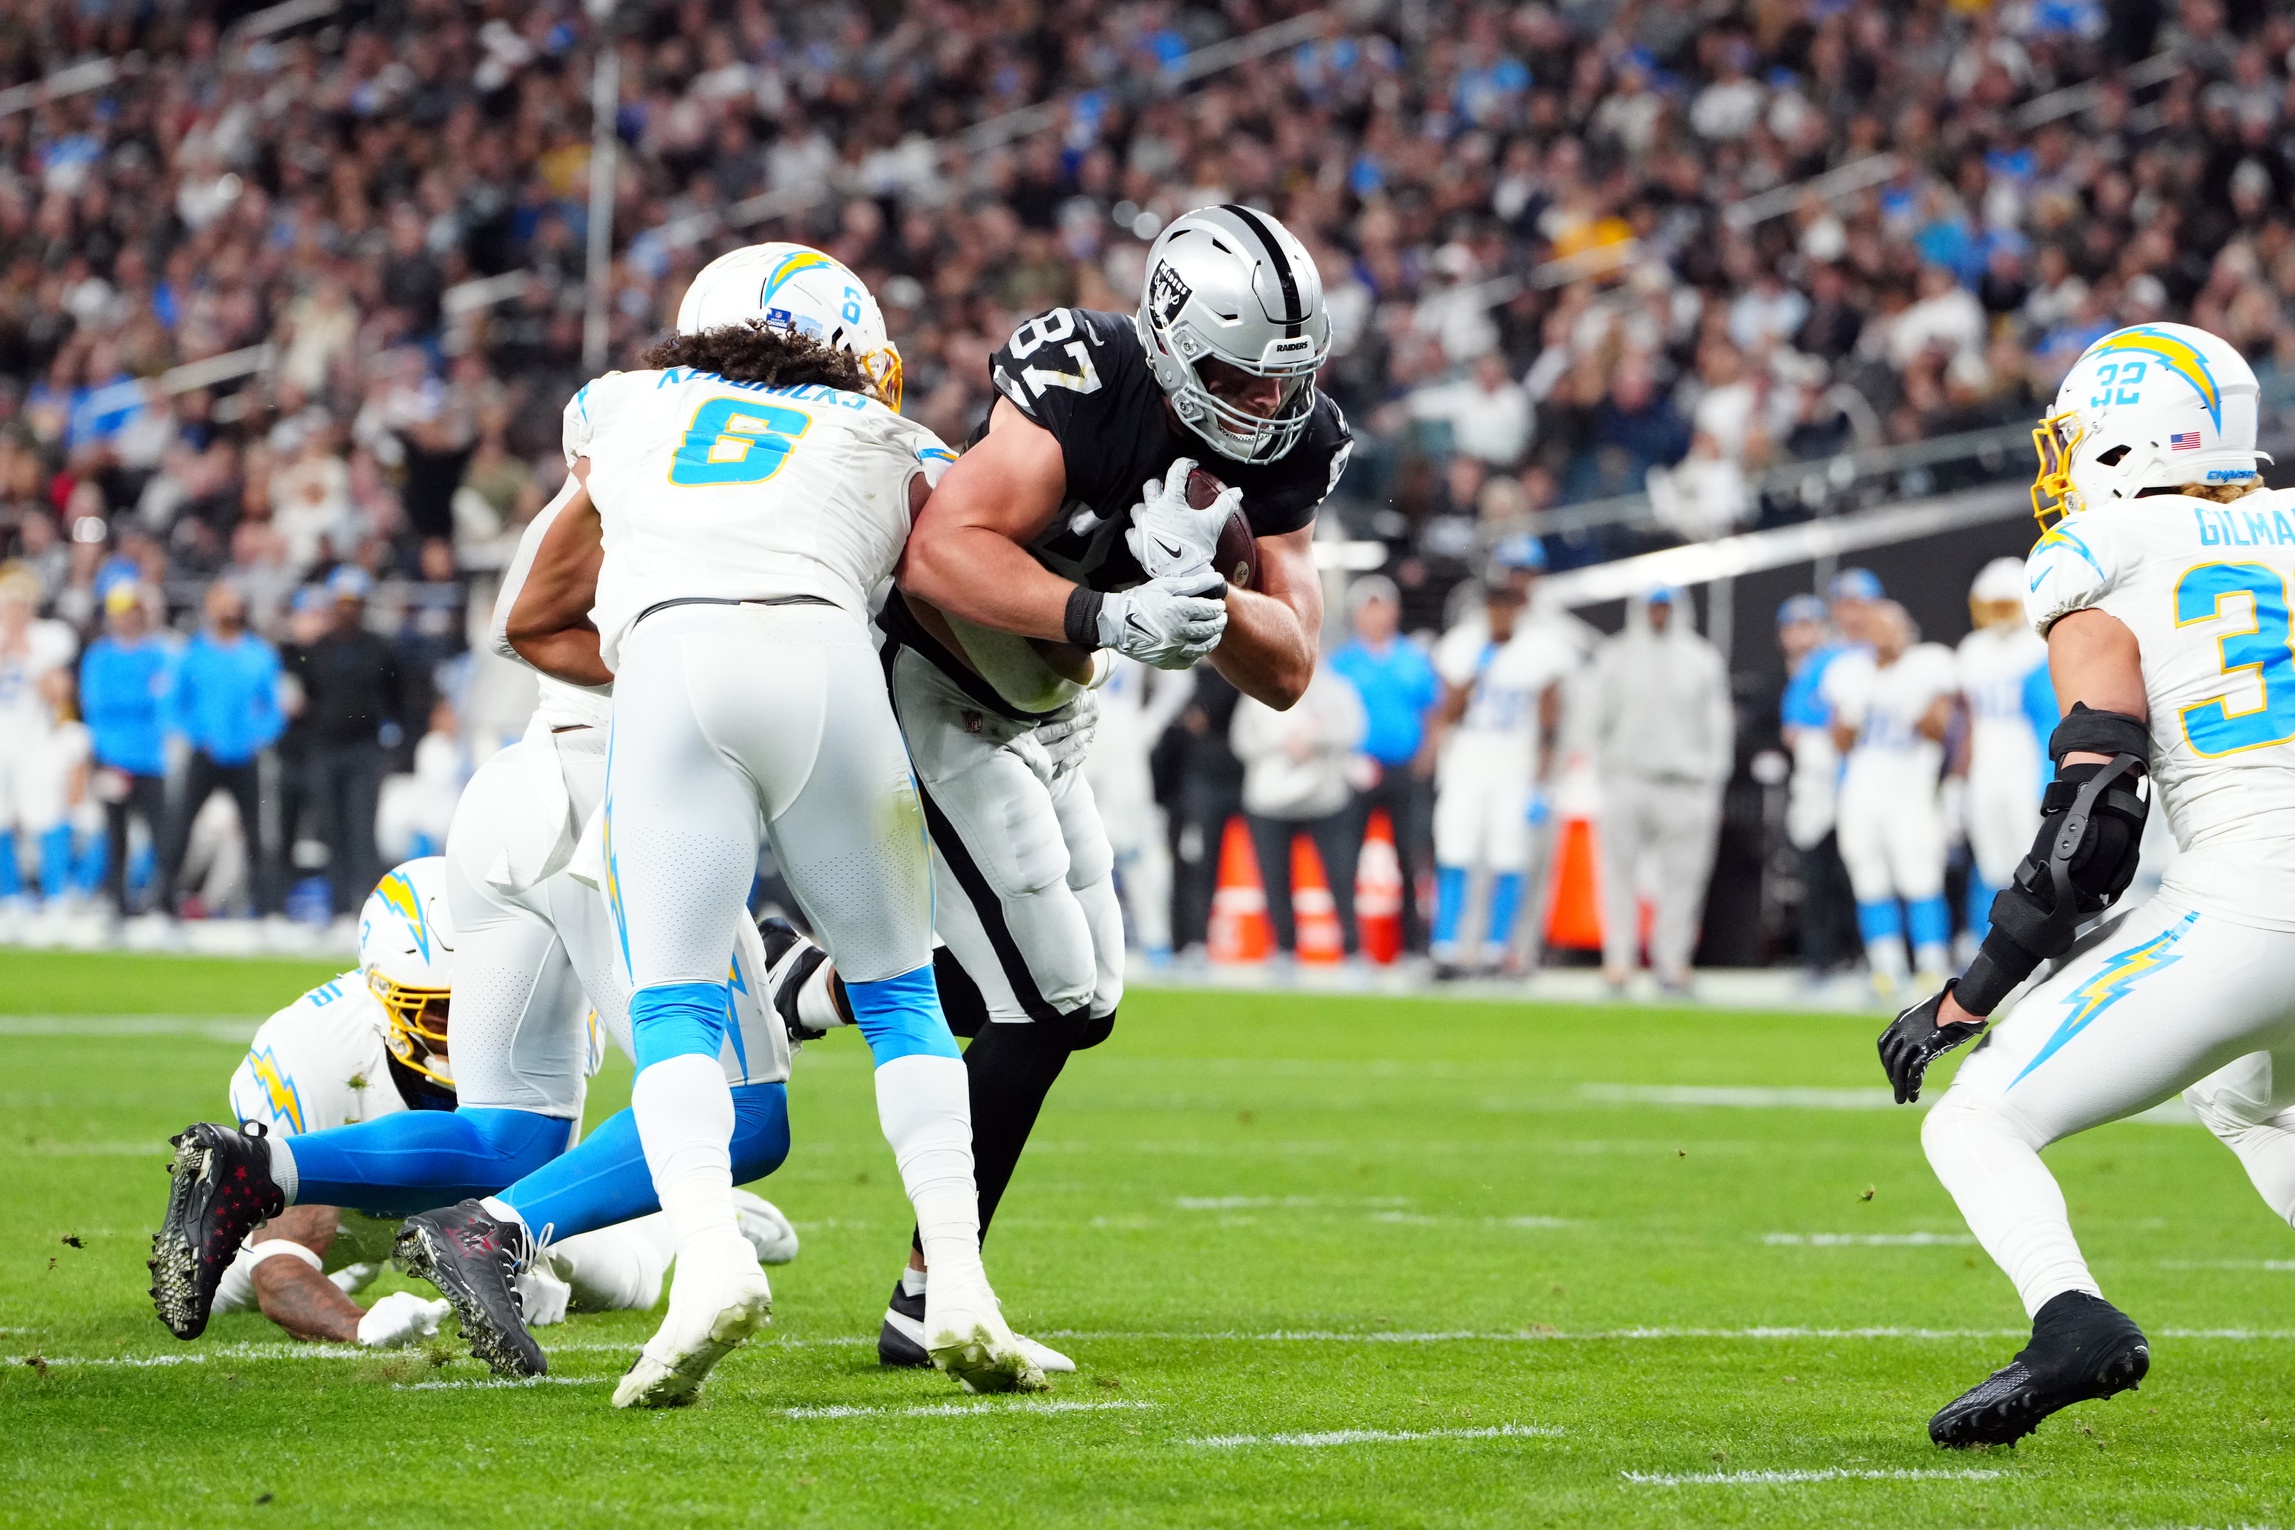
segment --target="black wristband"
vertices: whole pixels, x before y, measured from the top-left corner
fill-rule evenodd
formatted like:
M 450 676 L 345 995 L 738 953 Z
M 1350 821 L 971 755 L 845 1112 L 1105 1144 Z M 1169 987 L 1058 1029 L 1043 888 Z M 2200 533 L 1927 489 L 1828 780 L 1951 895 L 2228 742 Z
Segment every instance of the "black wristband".
M 1078 583 L 1072 590 L 1064 611 L 1064 632 L 1068 642 L 1087 651 L 1100 649 L 1099 622 L 1105 596 L 1101 593 Z
M 1954 989 L 1955 1000 L 1964 1011 L 1979 1018 L 1987 1017 L 2039 964 L 2041 958 L 2025 950 L 1996 925 L 1987 934 L 1976 955 Z

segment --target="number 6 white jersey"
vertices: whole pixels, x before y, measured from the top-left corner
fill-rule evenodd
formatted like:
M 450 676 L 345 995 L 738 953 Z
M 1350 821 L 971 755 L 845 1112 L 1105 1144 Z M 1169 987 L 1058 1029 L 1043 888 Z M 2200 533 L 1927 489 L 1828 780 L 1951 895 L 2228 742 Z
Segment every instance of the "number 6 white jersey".
M 2295 581 L 2295 490 L 2263 490 L 2226 505 L 2166 494 L 2111 503 L 2069 517 L 2042 537 L 2027 560 L 2027 615 L 2043 636 L 2058 618 L 2082 608 L 2097 608 L 2123 622 L 2138 640 L 2150 714 L 2151 778 L 2182 853 L 2165 879 L 2178 903 L 2266 929 L 2295 930 L 2295 652 L 2291 652 L 2290 597 Z
M 568 461 L 589 458 L 588 492 L 603 521 L 604 557 L 591 616 L 601 635 L 601 657 L 617 668 L 620 645 L 637 617 L 661 602 L 689 598 L 744 600 L 808 597 L 834 604 L 866 622 L 869 592 L 892 574 L 910 528 L 909 483 L 921 471 L 933 482 L 954 456 L 933 433 L 867 396 L 817 385 L 766 388 L 684 368 L 606 374 L 582 388 L 565 410 L 564 447 Z

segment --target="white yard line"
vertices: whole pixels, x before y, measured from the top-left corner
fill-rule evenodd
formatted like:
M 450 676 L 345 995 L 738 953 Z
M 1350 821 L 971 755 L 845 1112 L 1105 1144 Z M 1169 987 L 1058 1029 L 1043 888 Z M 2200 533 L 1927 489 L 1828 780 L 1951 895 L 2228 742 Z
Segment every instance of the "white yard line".
M 1730 1485 L 1788 1485 L 1846 1481 L 1880 1481 L 1991 1480 L 2004 1474 L 1993 1469 L 1838 1469 L 1762 1470 L 1677 1474 L 1622 1472 L 1621 1477 L 1628 1483 L 1651 1486 Z
M 69 1036 L 105 1037 L 169 1035 L 245 1044 L 252 1038 L 261 1021 L 255 1018 L 148 1015 L 144 1016 L 0 1016 L 0 1036 L 23 1037 Z
M 1356 1445 L 1458 1439 L 1527 1438 L 1555 1438 L 1564 1432 L 1558 1427 L 1508 1424 L 1493 1427 L 1404 1431 L 1353 1429 L 1332 1431 L 1257 1435 L 1223 1435 L 1189 1438 L 1176 1442 L 1185 1446 L 1220 1449 L 1263 1447 L 1324 1448 Z
M 548 1384 L 563 1385 L 609 1385 L 617 1378 L 611 1377 L 572 1377 L 553 1375 L 542 1375 L 524 1378 L 491 1377 L 480 1379 L 438 1380 L 397 1384 L 393 1390 L 478 1390 L 530 1388 Z
M 1773 1232 L 1763 1236 L 1762 1243 L 1773 1246 L 1842 1247 L 1910 1247 L 1971 1245 L 1976 1241 L 1970 1235 L 1924 1232 L 1893 1234 L 1798 1233 Z
M 1056 1400 L 1039 1402 L 930 1404 L 899 1407 L 871 1405 L 833 1405 L 784 1409 L 786 1417 L 803 1420 L 836 1419 L 873 1416 L 892 1417 L 974 1417 L 1112 1411 L 1134 1411 L 1152 1409 L 1159 1405 L 1148 1401 L 1126 1400 L 1095 1401 Z

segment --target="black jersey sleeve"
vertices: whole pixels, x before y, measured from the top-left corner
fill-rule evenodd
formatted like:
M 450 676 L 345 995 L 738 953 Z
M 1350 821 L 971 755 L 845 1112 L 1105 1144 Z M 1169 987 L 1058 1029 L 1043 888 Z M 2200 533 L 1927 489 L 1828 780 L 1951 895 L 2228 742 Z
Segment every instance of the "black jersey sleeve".
M 1161 431 L 1160 398 L 1128 315 L 1064 307 L 1051 309 L 1021 324 L 991 359 L 991 382 L 1027 419 L 1049 431 L 1062 446 L 1070 498 L 1106 510 L 1117 496 L 1137 494 L 1139 485 L 1114 481 L 1122 465 L 1138 454 L 1136 436 L 1151 439 Z
M 1307 431 L 1294 449 L 1276 462 L 1246 465 L 1224 462 L 1212 455 L 1205 460 L 1207 468 L 1243 490 L 1243 509 L 1256 536 L 1276 536 L 1296 531 L 1312 522 L 1322 501 L 1337 487 L 1351 454 L 1352 434 L 1341 409 L 1326 394 L 1318 397 Z

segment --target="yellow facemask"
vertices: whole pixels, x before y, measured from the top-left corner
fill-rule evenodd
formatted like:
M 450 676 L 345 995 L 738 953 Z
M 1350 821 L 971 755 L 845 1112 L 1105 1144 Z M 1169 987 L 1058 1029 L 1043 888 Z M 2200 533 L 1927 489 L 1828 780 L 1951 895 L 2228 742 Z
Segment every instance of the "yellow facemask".
M 389 1024 L 388 1049 L 402 1064 L 450 1090 L 455 1086 L 450 1066 L 441 1055 L 448 1045 L 447 1012 L 450 990 L 402 986 L 375 970 L 367 974 L 368 987 L 385 1009 Z
M 2073 453 L 2084 433 L 2074 423 L 2074 417 L 2069 411 L 2044 417 L 2032 433 L 2040 465 L 2031 490 L 2035 519 L 2044 532 L 2081 508 L 2069 478 Z
M 879 400 L 897 412 L 900 408 L 903 392 L 903 366 L 896 348 L 889 344 L 859 358 L 864 371 L 870 378 L 872 391 Z

